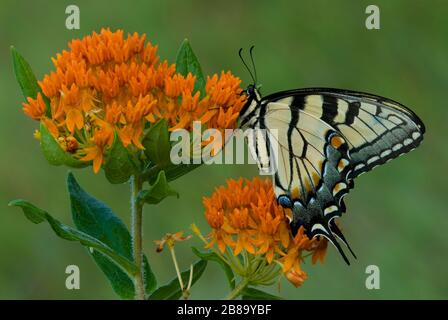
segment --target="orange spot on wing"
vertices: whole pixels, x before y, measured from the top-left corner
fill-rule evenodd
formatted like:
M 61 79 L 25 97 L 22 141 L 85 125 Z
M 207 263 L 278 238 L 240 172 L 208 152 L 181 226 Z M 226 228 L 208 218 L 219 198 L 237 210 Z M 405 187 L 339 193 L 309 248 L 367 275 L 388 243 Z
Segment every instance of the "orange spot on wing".
M 310 180 L 306 179 L 304 185 L 306 191 L 309 192 L 312 190 L 312 186 L 311 185 Z
M 320 168 L 320 172 L 324 171 L 323 170 L 323 164 L 324 164 L 323 160 L 318 160 L 317 164 L 318 162 L 318 168 Z
M 338 184 L 334 187 L 333 192 L 338 193 L 340 190 L 340 185 Z
M 337 183 L 333 189 L 333 192 L 337 193 L 346 188 L 346 185 L 343 183 L 338 183 L 338 185 Z
M 295 187 L 291 192 L 291 198 L 294 199 L 298 199 L 300 197 L 300 193 L 298 187 Z
M 339 148 L 341 145 L 345 143 L 344 139 L 342 139 L 342 138 L 338 136 L 334 136 L 334 138 L 333 136 L 330 142 L 331 144 L 334 148 Z
M 338 167 L 339 171 L 341 171 L 345 168 L 346 164 L 345 165 L 344 159 L 341 159 L 338 163 Z
M 289 221 L 292 221 L 293 219 L 293 215 L 292 210 L 288 208 L 284 208 L 284 212 L 286 217 L 287 217 Z
M 319 185 L 320 179 L 319 175 L 315 172 L 312 173 L 312 178 L 314 186 L 317 187 L 318 183 Z

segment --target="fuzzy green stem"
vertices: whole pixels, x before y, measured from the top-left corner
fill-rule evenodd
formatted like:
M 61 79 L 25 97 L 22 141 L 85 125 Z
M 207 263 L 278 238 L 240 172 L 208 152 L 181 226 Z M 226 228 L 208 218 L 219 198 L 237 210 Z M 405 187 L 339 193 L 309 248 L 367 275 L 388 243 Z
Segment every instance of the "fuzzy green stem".
M 246 288 L 249 283 L 249 279 L 247 278 L 243 278 L 243 279 L 229 294 L 225 299 L 226 300 L 233 300 L 237 298 L 243 291 Z
M 143 273 L 144 271 L 143 265 L 142 242 L 142 226 L 143 228 L 142 221 L 143 206 L 137 201 L 137 197 L 139 193 L 142 189 L 142 182 L 139 176 L 131 176 L 131 214 L 132 234 L 133 254 L 134 262 L 137 267 L 138 271 L 134 277 L 135 297 L 136 300 L 145 300 L 145 289 Z

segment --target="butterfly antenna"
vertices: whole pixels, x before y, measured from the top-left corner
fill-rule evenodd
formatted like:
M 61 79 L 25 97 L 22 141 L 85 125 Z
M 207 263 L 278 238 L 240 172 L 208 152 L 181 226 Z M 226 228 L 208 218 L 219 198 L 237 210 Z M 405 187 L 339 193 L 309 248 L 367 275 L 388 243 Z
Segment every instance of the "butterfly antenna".
M 254 61 L 253 52 L 253 50 L 255 46 L 253 44 L 250 49 L 250 56 L 253 69 L 254 73 L 255 81 L 255 85 L 258 81 L 257 73 Z
M 251 77 L 255 84 L 255 78 L 247 64 L 244 60 L 242 56 L 242 52 L 243 48 L 240 48 L 239 51 L 239 56 L 242 62 L 249 73 Z

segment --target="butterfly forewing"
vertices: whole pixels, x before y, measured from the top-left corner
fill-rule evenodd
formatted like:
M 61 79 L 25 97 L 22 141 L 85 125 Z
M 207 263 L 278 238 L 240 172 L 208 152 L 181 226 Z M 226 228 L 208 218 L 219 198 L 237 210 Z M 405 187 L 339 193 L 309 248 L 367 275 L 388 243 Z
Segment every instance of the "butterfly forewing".
M 265 127 L 269 130 L 277 130 L 278 162 L 276 169 L 276 191 L 277 195 L 284 194 L 290 194 L 293 199 L 300 199 L 305 203 L 308 199 L 310 194 L 315 192 L 316 188 L 320 182 L 322 171 L 322 164 L 325 159 L 324 149 L 326 136 L 331 127 L 319 124 L 321 121 L 307 115 L 300 115 L 299 110 L 295 108 L 291 108 L 284 102 L 273 102 L 266 105 L 266 113 L 264 117 L 264 121 Z
M 303 89 L 274 94 L 262 99 L 269 104 L 288 101 L 285 106 L 294 109 L 299 109 L 300 114 L 311 116 L 321 121 L 320 126 L 325 127 L 330 126 L 340 133 L 348 142 L 351 161 L 354 166 L 352 178 L 392 159 L 417 147 L 422 140 L 425 129 L 420 119 L 410 110 L 404 106 L 392 100 L 374 95 L 344 90 L 318 88 L 316 89 Z

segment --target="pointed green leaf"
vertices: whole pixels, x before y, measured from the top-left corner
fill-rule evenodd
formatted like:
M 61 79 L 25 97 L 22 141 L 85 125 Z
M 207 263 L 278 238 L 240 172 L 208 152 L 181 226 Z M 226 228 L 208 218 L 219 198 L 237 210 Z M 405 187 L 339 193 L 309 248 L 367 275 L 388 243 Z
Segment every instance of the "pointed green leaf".
M 134 283 L 132 279 L 128 274 L 124 272 L 109 258 L 98 251 L 89 252 L 97 264 L 106 276 L 115 292 L 123 299 L 127 299 L 129 300 L 134 299 L 135 295 L 135 290 Z M 156 286 L 156 279 L 150 267 L 146 256 L 144 256 L 145 280 L 145 290 L 147 295 L 151 294 L 155 290 Z
M 153 184 L 161 170 L 164 170 L 168 182 L 175 180 L 179 178 L 197 168 L 203 164 L 203 161 L 199 164 L 189 163 L 191 164 L 173 164 L 170 159 L 169 163 L 165 167 L 161 167 L 158 165 L 153 165 L 144 170 L 143 175 L 143 179 L 151 184 Z M 193 140 L 193 135 L 194 134 L 190 133 L 190 152 L 195 148 Z
M 55 166 L 64 165 L 75 168 L 80 168 L 88 166 L 91 162 L 83 161 L 74 158 L 72 154 L 65 152 L 58 143 L 48 130 L 46 126 L 41 122 L 40 127 L 40 135 L 41 133 L 40 143 L 42 151 L 45 157 L 50 164 Z
M 36 78 L 29 64 L 17 50 L 11 45 L 11 52 L 14 72 L 20 87 L 25 98 L 30 97 L 36 99 L 38 92 L 42 92 L 39 86 Z M 51 111 L 49 101 L 47 97 L 42 94 L 42 96 L 47 106 L 47 116 L 51 116 Z
M 173 181 L 190 172 L 202 165 L 202 163 L 200 164 L 187 164 L 171 165 L 165 169 L 166 177 L 168 181 Z
M 199 62 L 187 38 L 182 43 L 177 54 L 176 63 L 176 71 L 186 77 L 190 71 L 196 78 L 194 92 L 199 91 L 201 98 L 205 96 L 205 86 L 206 82 Z
M 176 277 L 166 285 L 158 288 L 154 293 L 149 296 L 149 300 L 175 300 L 179 299 L 182 295 L 182 290 L 181 290 L 178 278 Z M 193 272 L 192 285 L 196 283 L 202 275 L 207 265 L 207 260 L 200 260 L 193 265 Z M 190 274 L 190 269 L 181 272 L 181 277 L 185 286 L 187 285 L 189 280 Z
M 137 201 L 146 203 L 151 204 L 157 204 L 165 198 L 169 196 L 174 196 L 179 197 L 179 194 L 169 186 L 164 171 L 160 171 L 156 180 L 154 184 L 150 186 L 149 190 L 143 190 L 139 193 L 137 197 Z
M 119 138 L 117 133 L 115 133 L 114 141 L 112 146 L 108 152 L 106 156 L 105 163 L 103 167 L 105 172 L 106 177 L 108 181 L 114 184 L 118 184 L 123 183 L 129 180 L 130 176 L 134 174 L 136 170 L 136 166 L 128 149 L 124 146 Z
M 179 164 L 177 165 L 171 164 L 164 168 L 166 178 L 168 182 L 174 181 L 175 180 L 192 171 L 202 165 L 202 164 Z M 157 165 L 146 170 L 143 174 L 143 179 L 148 182 L 152 184 L 154 183 L 157 177 L 161 170 Z
M 96 250 L 109 257 L 118 265 L 129 274 L 136 274 L 137 269 L 133 262 L 118 253 L 101 241 L 83 232 L 82 232 L 60 222 L 45 211 L 22 199 L 10 201 L 9 206 L 16 206 L 22 208 L 25 215 L 30 221 L 37 224 L 46 221 L 48 222 L 55 233 L 59 237 L 69 241 L 78 241 L 83 245 Z
M 78 229 L 100 240 L 121 255 L 132 261 L 133 261 L 131 236 L 127 228 L 120 218 L 116 216 L 112 210 L 102 202 L 93 197 L 83 190 L 74 178 L 73 174 L 69 173 L 67 183 L 71 202 L 72 216 L 75 224 Z M 133 299 L 135 295 L 134 284 L 131 278 L 113 263 L 109 258 L 98 252 L 94 251 L 91 254 L 96 262 L 108 278 L 112 286 L 118 295 L 125 299 Z M 154 291 L 156 287 L 156 279 L 149 265 L 146 257 L 144 257 L 146 294 L 148 294 Z
M 258 289 L 256 289 L 251 287 L 247 287 L 243 290 L 242 295 L 242 300 L 283 300 L 283 298 L 267 293 Z
M 120 298 L 130 300 L 134 299 L 135 295 L 134 283 L 131 278 L 106 256 L 96 251 L 90 252 L 90 254 L 98 266 L 106 276 L 109 282 L 113 289 Z
M 168 130 L 168 125 L 165 119 L 162 119 L 150 127 L 147 134 L 145 136 L 142 141 L 142 143 L 145 148 L 145 154 L 151 162 L 152 165 L 156 165 L 162 169 L 170 163 L 170 151 L 171 149 L 170 138 Z
M 196 248 L 192 246 L 193 253 L 200 258 L 204 260 L 217 262 L 221 267 L 225 273 L 231 290 L 235 288 L 235 277 L 232 270 L 228 264 L 219 257 L 216 253 L 209 251 L 200 251 Z

